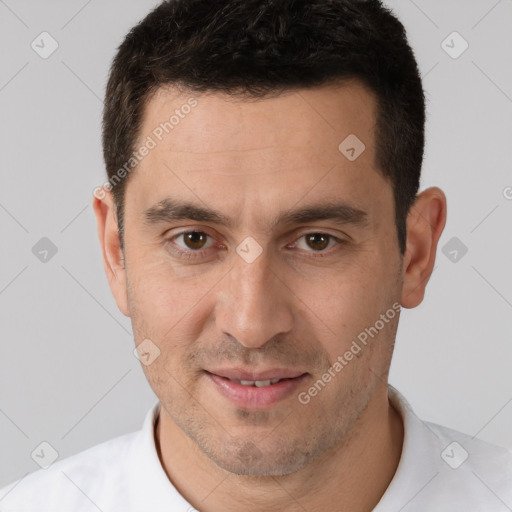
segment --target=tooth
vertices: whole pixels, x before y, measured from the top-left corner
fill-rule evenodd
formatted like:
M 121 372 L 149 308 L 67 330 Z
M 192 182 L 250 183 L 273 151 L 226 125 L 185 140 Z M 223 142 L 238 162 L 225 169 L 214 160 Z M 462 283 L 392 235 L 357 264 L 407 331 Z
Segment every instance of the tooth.
M 281 380 L 281 379 L 277 378 L 279 379 L 265 380 L 256 381 L 244 380 L 240 380 L 240 384 L 244 385 L 245 386 L 252 386 L 261 387 L 268 386 L 272 384 L 275 384 Z
M 256 387 L 260 387 L 269 386 L 271 384 L 271 380 L 263 380 L 261 381 L 255 381 L 255 383 L 254 383 Z

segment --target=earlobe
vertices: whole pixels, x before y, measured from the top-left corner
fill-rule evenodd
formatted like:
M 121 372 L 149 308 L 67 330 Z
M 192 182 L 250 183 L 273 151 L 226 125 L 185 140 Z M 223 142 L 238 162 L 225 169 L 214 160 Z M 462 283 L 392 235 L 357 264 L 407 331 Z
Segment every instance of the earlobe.
M 95 213 L 99 240 L 101 246 L 103 263 L 108 282 L 117 304 L 121 312 L 126 316 L 130 316 L 128 305 L 124 256 L 120 246 L 120 242 L 117 219 L 114 200 L 110 191 L 106 191 L 102 200 L 95 196 L 93 200 L 93 208 Z
M 410 210 L 407 220 L 407 242 L 403 266 L 404 272 L 402 294 L 402 306 L 408 308 L 414 308 L 422 302 L 427 284 L 433 270 L 438 242 L 445 225 L 447 212 L 446 197 L 442 190 L 437 187 L 430 187 L 418 195 Z

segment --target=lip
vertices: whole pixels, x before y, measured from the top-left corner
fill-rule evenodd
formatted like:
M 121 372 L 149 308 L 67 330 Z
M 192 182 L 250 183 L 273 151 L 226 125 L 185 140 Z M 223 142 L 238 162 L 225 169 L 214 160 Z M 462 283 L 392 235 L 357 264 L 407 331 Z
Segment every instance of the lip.
M 217 369 L 205 370 L 209 373 L 232 380 L 247 380 L 254 381 L 259 380 L 290 379 L 295 378 L 300 376 L 307 372 L 282 368 L 274 368 L 261 371 L 251 371 L 240 368 L 221 368 Z
M 260 372 L 250 372 L 234 369 L 223 369 L 215 372 L 205 371 L 206 376 L 215 388 L 235 406 L 239 408 L 253 410 L 262 410 L 267 409 L 277 404 L 290 396 L 302 384 L 309 374 L 290 370 L 278 370 L 274 369 Z M 249 386 L 243 385 L 235 381 L 242 380 L 271 380 L 276 378 L 285 379 L 273 384 L 262 387 Z

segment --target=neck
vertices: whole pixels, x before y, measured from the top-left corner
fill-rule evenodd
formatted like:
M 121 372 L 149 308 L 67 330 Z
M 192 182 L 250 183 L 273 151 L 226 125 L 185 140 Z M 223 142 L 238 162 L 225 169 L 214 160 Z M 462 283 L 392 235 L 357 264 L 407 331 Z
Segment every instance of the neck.
M 163 467 L 174 486 L 189 503 L 203 512 L 223 511 L 252 512 L 289 512 L 301 510 L 316 511 L 335 510 L 350 510 L 354 512 L 369 512 L 376 506 L 393 478 L 400 459 L 403 441 L 403 426 L 400 414 L 390 405 L 386 386 L 378 389 L 350 432 L 335 448 L 323 454 L 305 468 L 288 475 L 276 477 L 256 477 L 235 475 L 220 468 L 203 453 L 197 446 L 169 417 L 162 408 L 156 431 L 157 450 Z

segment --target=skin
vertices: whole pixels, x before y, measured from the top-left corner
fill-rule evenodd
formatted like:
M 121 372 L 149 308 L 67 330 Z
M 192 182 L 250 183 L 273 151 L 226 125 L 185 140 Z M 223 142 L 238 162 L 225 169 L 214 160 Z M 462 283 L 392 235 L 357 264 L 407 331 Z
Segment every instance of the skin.
M 388 401 L 387 380 L 398 321 L 398 314 L 306 405 L 300 403 L 296 393 L 263 410 L 241 409 L 224 397 L 206 376 L 204 369 L 241 366 L 257 370 L 279 367 L 308 373 L 299 391 L 307 391 L 349 347 L 358 334 L 374 324 L 396 302 L 409 309 L 420 304 L 433 269 L 437 244 L 446 221 L 446 196 L 437 186 L 420 192 L 407 218 L 407 249 L 403 257 L 398 250 L 392 188 L 379 171 L 375 159 L 375 96 L 356 82 L 285 93 L 277 98 L 249 101 L 218 94 L 196 95 L 162 87 L 147 104 L 140 134 L 140 143 L 193 95 L 199 104 L 146 156 L 128 178 L 125 212 L 125 254 L 121 252 L 112 194 L 93 199 L 106 274 L 120 311 L 131 318 L 136 344 L 149 337 L 161 354 L 143 371 L 162 405 L 156 432 L 157 446 L 162 465 L 176 489 L 200 511 L 372 511 L 394 476 L 401 454 L 404 433 L 401 418 Z M 337 223 L 329 219 L 270 226 L 270 221 L 289 209 L 328 201 L 348 203 L 367 212 L 367 224 Z M 213 209 L 233 220 L 233 226 L 184 219 L 150 225 L 144 222 L 143 212 L 167 196 Z M 367 147 L 352 163 L 337 148 L 349 134 L 355 134 Z M 259 257 L 249 264 L 235 250 L 250 235 L 263 250 Z M 204 248 L 186 242 L 183 231 L 202 231 Z M 321 238 L 308 243 L 307 234 L 322 233 L 338 238 Z M 187 252 L 189 258 L 176 254 L 176 246 Z

